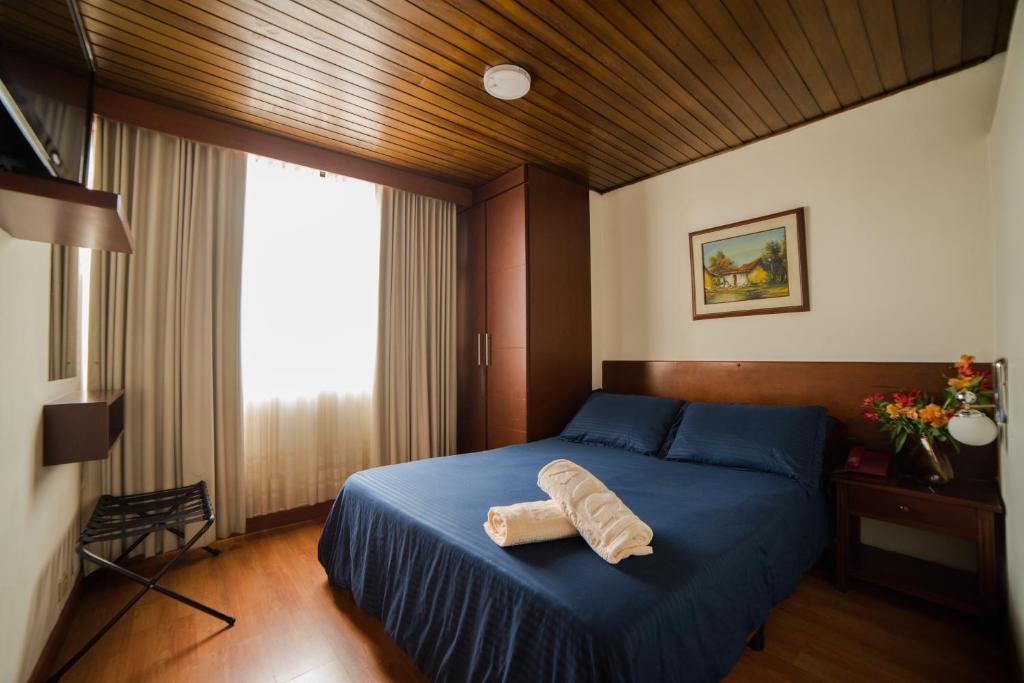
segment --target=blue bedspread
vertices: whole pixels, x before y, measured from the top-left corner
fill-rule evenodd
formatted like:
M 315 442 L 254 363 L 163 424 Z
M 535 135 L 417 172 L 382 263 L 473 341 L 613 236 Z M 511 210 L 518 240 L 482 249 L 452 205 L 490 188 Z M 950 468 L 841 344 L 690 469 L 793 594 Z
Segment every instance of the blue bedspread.
M 340 491 L 319 541 L 319 558 L 333 584 L 350 588 L 358 606 L 381 620 L 387 633 L 434 681 L 710 681 L 722 678 L 742 655 L 748 633 L 764 622 L 771 607 L 792 593 L 804 573 L 817 559 L 829 538 L 824 499 L 820 493 L 809 494 L 795 481 L 771 474 L 660 460 L 623 451 L 549 439 L 520 446 L 372 469 L 350 477 Z M 535 484 L 538 469 L 560 456 L 589 469 L 652 527 L 654 554 L 608 565 L 579 538 L 501 549 L 481 529 L 489 507 L 545 497 Z

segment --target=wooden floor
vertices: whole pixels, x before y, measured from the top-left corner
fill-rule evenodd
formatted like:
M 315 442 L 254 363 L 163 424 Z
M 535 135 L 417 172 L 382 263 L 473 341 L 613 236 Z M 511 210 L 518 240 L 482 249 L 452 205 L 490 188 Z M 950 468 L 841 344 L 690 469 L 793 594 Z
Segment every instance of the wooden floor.
M 65 677 L 65 681 L 101 681 L 105 683 L 155 681 L 309 682 L 318 681 L 425 681 L 413 663 L 387 638 L 380 624 L 356 608 L 348 592 L 329 587 L 315 554 L 320 524 L 308 523 L 220 542 L 221 556 L 214 558 L 196 550 L 166 577 L 165 585 L 238 617 L 233 628 L 152 591 Z M 858 586 L 845 594 L 836 591 L 822 571 L 807 576 L 794 596 L 775 608 L 767 623 L 767 645 L 763 652 L 747 651 L 727 680 L 732 681 L 999 681 L 1007 679 L 1002 650 L 972 629 L 968 622 L 953 614 L 870 587 Z M 134 592 L 134 585 L 120 578 L 101 577 L 88 586 L 60 656 L 63 661 Z

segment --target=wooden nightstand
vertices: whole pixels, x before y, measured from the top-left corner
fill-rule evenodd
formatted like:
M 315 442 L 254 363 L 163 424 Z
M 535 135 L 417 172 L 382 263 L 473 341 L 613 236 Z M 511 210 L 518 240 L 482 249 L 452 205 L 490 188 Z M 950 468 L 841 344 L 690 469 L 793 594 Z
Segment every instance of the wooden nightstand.
M 836 582 L 839 590 L 847 590 L 850 577 L 868 581 L 974 614 L 989 617 L 998 616 L 999 594 L 997 551 L 997 517 L 1003 513 L 1003 507 L 996 483 L 972 480 L 955 480 L 947 486 L 933 490 L 910 481 L 886 479 L 846 472 L 834 474 L 832 480 L 836 486 L 837 520 Z M 860 521 L 864 517 L 967 539 L 976 544 L 978 573 L 962 571 L 904 555 L 860 544 Z

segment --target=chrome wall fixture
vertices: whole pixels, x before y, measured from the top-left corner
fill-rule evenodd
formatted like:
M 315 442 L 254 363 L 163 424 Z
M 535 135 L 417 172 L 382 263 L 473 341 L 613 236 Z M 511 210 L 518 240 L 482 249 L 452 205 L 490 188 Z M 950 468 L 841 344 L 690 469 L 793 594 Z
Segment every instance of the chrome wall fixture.
M 998 424 L 1003 425 L 1007 423 L 1008 403 L 1008 392 L 1007 361 L 1004 357 L 995 361 L 993 365 L 994 369 L 994 406 L 995 420 Z

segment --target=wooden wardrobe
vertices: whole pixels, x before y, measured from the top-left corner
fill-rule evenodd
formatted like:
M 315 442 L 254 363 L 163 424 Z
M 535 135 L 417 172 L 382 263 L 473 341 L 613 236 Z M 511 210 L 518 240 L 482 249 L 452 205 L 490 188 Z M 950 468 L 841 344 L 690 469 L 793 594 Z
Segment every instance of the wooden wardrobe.
M 520 167 L 475 190 L 473 206 L 459 213 L 458 270 L 458 452 L 473 452 L 558 435 L 582 403 L 591 389 L 591 321 L 588 187 L 582 184 L 533 166 Z

